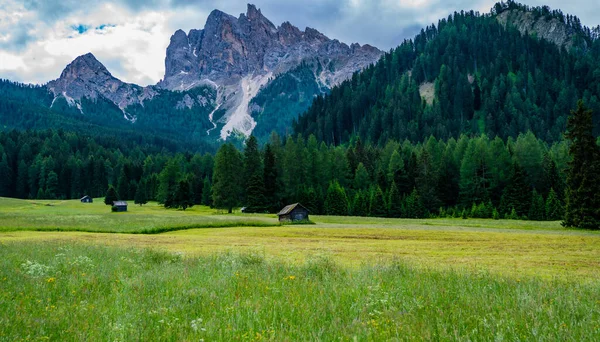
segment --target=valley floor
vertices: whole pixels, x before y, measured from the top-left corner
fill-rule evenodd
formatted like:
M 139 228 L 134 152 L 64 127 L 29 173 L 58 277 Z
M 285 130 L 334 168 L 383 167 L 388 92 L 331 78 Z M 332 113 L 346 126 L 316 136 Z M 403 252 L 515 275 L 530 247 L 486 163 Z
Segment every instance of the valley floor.
M 92 205 L 73 201 L 24 201 L 0 198 L 0 308 L 0 341 L 31 338 L 125 340 L 137 339 L 278 340 L 384 339 L 419 340 L 424 339 L 589 340 L 600 339 L 600 233 L 565 229 L 557 222 L 542 222 L 446 219 L 416 220 L 313 216 L 314 225 L 278 225 L 275 215 L 220 214 L 204 206 L 182 211 L 166 210 L 154 203 L 141 207 L 130 204 L 128 213 L 114 213 L 98 199 Z

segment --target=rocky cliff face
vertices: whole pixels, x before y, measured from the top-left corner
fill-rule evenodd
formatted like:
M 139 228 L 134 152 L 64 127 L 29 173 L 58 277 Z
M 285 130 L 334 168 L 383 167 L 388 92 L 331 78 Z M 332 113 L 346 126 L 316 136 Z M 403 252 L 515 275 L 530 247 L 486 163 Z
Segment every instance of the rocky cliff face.
M 78 101 L 84 97 L 91 99 L 96 99 L 102 97 L 114 103 L 123 111 L 127 106 L 140 103 L 147 99 L 151 99 L 157 93 L 155 89 L 151 87 L 143 88 L 137 85 L 125 83 L 112 76 L 110 72 L 90 53 L 77 58 L 64 69 L 59 79 L 52 81 L 47 84 L 49 91 L 53 93 L 55 97 L 63 97 L 71 104 L 75 104 L 79 106 Z
M 196 106 L 214 109 L 207 119 L 216 128 L 220 129 L 218 136 L 224 140 L 233 133 L 249 135 L 257 125 L 248 108 L 252 99 L 277 76 L 283 74 L 305 62 L 315 66 L 314 80 L 321 86 L 329 88 L 349 78 L 355 72 L 378 60 L 383 52 L 368 45 L 354 44 L 350 46 L 327 37 L 314 29 L 308 28 L 302 31 L 288 22 L 276 27 L 254 5 L 248 5 L 247 13 L 241 15 L 237 18 L 217 10 L 210 14 L 203 30 L 192 30 L 187 34 L 181 30 L 175 32 L 166 51 L 165 76 L 156 86 L 143 87 L 122 82 L 116 78 L 90 53 L 79 57 L 66 67 L 59 79 L 50 82 L 46 85 L 56 98 L 64 97 L 70 105 L 76 106 L 82 111 L 80 98 L 98 99 L 103 98 L 118 106 L 126 119 L 135 122 L 137 116 L 128 114 L 130 106 L 144 105 L 144 101 L 159 98 L 163 92 L 177 91 L 182 99 L 174 106 L 174 110 L 191 109 Z M 202 86 L 208 86 L 217 89 L 216 96 L 198 98 L 185 95 L 193 89 Z
M 568 51 L 573 45 L 573 38 L 576 32 L 558 19 L 553 19 L 549 20 L 543 17 L 536 18 L 533 13 L 519 10 L 508 10 L 501 13 L 497 16 L 497 20 L 505 27 L 510 24 L 519 30 L 523 34 L 535 34 L 540 38 L 550 41 L 560 47 L 565 47 Z
M 171 90 L 186 90 L 200 85 L 211 84 L 219 89 L 219 102 L 227 113 L 219 120 L 222 125 L 221 138 L 226 139 L 231 133 L 236 132 L 248 135 L 256 125 L 248 110 L 248 104 L 261 88 L 267 84 L 273 77 L 286 72 L 304 62 L 319 64 L 321 72 L 314 77 L 326 87 L 331 87 L 347 79 L 355 72 L 378 60 L 383 52 L 368 45 L 361 46 L 357 44 L 349 46 L 336 40 L 330 39 L 316 30 L 308 27 L 304 32 L 287 22 L 278 27 L 271 22 L 253 5 L 248 5 L 247 14 L 241 14 L 238 18 L 216 10 L 210 14 L 203 30 L 192 30 L 187 34 L 180 30 L 172 36 L 165 61 L 166 73 L 159 86 Z

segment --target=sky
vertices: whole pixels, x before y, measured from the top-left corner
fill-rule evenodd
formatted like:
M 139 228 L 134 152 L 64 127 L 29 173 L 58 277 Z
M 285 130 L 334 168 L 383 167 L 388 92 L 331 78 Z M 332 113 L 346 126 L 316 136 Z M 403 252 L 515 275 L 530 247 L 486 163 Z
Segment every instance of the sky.
M 202 29 L 209 14 L 214 8 L 236 16 L 246 12 L 247 1 L 228 0 L 0 0 L 0 77 L 18 82 L 43 84 L 59 77 L 64 67 L 79 55 L 91 52 L 103 63 L 114 76 L 126 82 L 144 85 L 156 84 L 163 76 L 165 52 L 171 36 L 177 29 Z M 473 10 L 488 13 L 497 0 L 250 0 L 277 26 L 286 20 L 303 30 L 307 27 L 315 28 L 329 37 L 347 43 L 369 44 L 384 50 L 397 46 L 406 38 L 411 38 L 422 28 L 456 11 Z M 579 0 L 523 0 L 521 2 L 531 6 L 549 5 L 580 17 L 584 25 L 593 26 L 599 25 L 600 1 Z

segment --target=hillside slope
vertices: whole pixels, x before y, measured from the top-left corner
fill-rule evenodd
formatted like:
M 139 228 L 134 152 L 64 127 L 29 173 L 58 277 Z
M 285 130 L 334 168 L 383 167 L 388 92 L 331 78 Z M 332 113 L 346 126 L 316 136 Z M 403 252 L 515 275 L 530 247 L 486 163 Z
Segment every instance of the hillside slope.
M 565 127 L 566 117 L 581 97 L 600 116 L 600 43 L 597 38 L 598 29 L 593 30 L 583 27 L 577 18 L 544 8 L 530 8 L 511 2 L 497 4 L 490 14 L 481 15 L 472 11 L 457 13 L 422 30 L 420 34 L 384 56 L 378 63 L 332 90 L 330 95 L 318 98 L 303 116 L 298 119 L 294 132 L 306 135 L 315 134 L 319 140 L 337 144 L 343 143 L 356 134 L 365 140 L 382 144 L 389 139 L 421 141 L 431 135 L 443 139 L 464 134 L 486 134 L 491 137 L 515 137 L 521 132 L 531 131 L 546 141 L 559 140 Z M 523 27 L 544 28 L 549 24 L 554 25 L 556 35 L 543 35 L 526 30 L 520 31 Z M 422 90 L 434 87 L 434 96 L 426 95 Z M 510 18 L 519 18 L 513 23 Z

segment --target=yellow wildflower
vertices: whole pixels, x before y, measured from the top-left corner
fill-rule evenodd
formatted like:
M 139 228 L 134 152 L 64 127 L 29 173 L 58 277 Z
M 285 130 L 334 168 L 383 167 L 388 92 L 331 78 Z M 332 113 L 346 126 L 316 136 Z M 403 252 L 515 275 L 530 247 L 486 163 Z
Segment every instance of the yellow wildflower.
M 295 276 L 291 275 L 286 278 L 288 280 L 293 280 L 297 277 Z
M 56 278 L 52 277 L 51 277 L 47 279 L 47 283 L 54 283 L 56 280 Z

